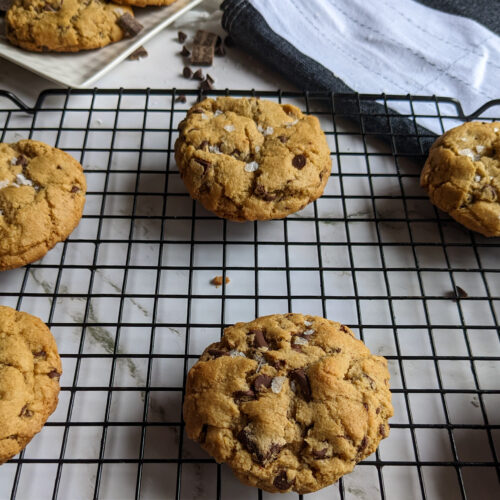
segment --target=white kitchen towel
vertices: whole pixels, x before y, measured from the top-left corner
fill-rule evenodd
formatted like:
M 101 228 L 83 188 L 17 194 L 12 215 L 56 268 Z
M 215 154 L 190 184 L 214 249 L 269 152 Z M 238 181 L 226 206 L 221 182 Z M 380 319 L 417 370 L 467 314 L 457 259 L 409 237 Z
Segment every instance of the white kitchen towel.
M 474 20 L 441 12 L 411 0 L 248 0 L 262 15 L 273 31 L 292 44 L 301 52 L 327 68 L 350 87 L 361 93 L 415 94 L 426 95 L 432 94 L 457 98 L 462 103 L 465 113 L 469 114 L 489 100 L 500 97 L 500 37 Z

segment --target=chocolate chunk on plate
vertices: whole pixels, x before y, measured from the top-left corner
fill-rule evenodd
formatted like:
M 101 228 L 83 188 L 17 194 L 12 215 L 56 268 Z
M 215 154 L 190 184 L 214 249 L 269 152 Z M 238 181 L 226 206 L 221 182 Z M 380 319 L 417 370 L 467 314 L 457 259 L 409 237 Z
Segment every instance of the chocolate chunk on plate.
M 117 24 L 124 32 L 127 37 L 134 37 L 143 29 L 143 25 L 139 22 L 131 15 L 129 13 L 125 13 L 117 19 Z
M 178 42 L 181 43 L 185 43 L 183 42 L 187 39 L 187 35 L 184 32 L 180 31 L 178 33 Z
M 212 65 L 214 56 L 214 47 L 212 46 L 194 45 L 192 48 L 191 59 L 191 63 L 195 65 L 204 65 L 208 66 Z
M 194 46 L 202 46 L 215 47 L 219 38 L 217 34 L 210 32 L 202 30 L 197 30 L 194 40 Z
M 193 75 L 191 76 L 195 79 L 200 81 L 204 79 L 203 73 L 201 69 L 197 69 L 199 70 L 195 71 Z
M 130 60 L 137 60 L 148 57 L 148 53 L 146 49 L 142 46 L 141 46 L 129 55 L 128 58 Z

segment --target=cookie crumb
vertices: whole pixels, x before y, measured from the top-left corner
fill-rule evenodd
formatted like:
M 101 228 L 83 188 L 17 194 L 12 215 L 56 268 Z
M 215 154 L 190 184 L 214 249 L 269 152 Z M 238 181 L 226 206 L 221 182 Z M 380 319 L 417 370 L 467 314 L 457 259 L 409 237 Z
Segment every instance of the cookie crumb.
M 223 282 L 223 276 L 216 276 L 211 280 L 211 284 L 212 284 L 218 288 L 218 287 L 222 286 Z M 225 283 L 229 285 L 230 281 L 229 277 L 226 276 L 225 279 Z

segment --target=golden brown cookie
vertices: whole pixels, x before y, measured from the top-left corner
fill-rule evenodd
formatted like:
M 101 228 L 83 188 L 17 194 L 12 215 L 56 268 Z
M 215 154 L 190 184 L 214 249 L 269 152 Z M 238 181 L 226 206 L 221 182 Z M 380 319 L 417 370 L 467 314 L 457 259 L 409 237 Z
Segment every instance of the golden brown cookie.
M 113 0 L 118 4 L 127 5 L 136 7 L 157 6 L 166 6 L 170 5 L 177 0 Z
M 469 122 L 450 130 L 436 140 L 430 150 L 429 155 L 421 174 L 421 186 L 427 190 L 432 203 L 469 229 L 490 237 L 500 235 L 500 122 L 489 123 Z
M 60 389 L 59 380 L 62 373 L 61 362 L 57 350 L 56 343 L 48 327 L 38 318 L 29 314 L 17 311 L 9 307 L 0 306 L 0 465 L 21 451 L 42 428 L 48 418 L 56 408 Z
M 0 271 L 22 266 L 39 259 L 58 242 L 65 240 L 77 225 L 81 217 L 85 201 L 86 182 L 81 165 L 71 156 L 65 152 L 38 141 L 30 140 L 22 140 L 14 144 L 0 143 Z
M 244 483 L 272 492 L 295 491 L 299 493 L 313 492 L 334 482 L 354 468 L 355 464 L 375 451 L 380 441 L 389 435 L 388 419 L 393 415 L 386 358 L 372 355 L 368 349 L 346 326 L 318 317 L 295 314 L 265 316 L 249 323 L 238 323 L 226 329 L 221 342 L 210 345 L 189 372 L 183 411 L 188 436 L 197 442 L 219 462 L 226 462 Z
M 132 9 L 103 1 L 99 0 L 89 0 L 85 1 L 73 0 L 15 0 L 6 15 L 6 32 L 8 40 L 13 44 L 27 50 L 39 52 L 45 51 L 70 52 L 99 48 L 120 40 L 124 37 L 124 33 L 117 23 L 118 18 L 125 13 L 133 15 Z
M 316 117 L 302 114 L 300 110 L 294 106 L 253 98 L 236 99 L 228 97 L 207 99 L 193 106 L 179 126 L 180 133 L 175 145 L 175 156 L 180 173 L 191 196 L 217 215 L 234 221 L 259 220 L 282 218 L 303 208 L 322 194 L 331 172 L 331 161 L 327 142 Z

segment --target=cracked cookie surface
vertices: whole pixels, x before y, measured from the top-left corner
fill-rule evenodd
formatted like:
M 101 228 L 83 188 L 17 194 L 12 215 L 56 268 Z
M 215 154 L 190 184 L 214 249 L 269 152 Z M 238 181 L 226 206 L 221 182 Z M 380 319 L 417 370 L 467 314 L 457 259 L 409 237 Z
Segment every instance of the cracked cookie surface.
M 252 98 L 233 99 L 227 96 L 215 99 L 206 99 L 192 107 L 179 126 L 180 133 L 175 146 L 175 157 L 182 178 L 191 196 L 202 203 L 205 208 L 221 217 L 236 221 L 273 219 L 282 218 L 301 209 L 322 195 L 331 171 L 331 160 L 327 141 L 316 117 L 304 114 L 295 106 Z
M 29 314 L 17 311 L 9 307 L 0 306 L 0 465 L 21 451 L 42 428 L 48 418 L 56 408 L 60 389 L 59 380 L 62 372 L 61 363 L 57 350 L 56 343 L 48 327 L 38 318 Z
M 57 243 L 66 239 L 77 225 L 81 217 L 85 201 L 86 182 L 81 165 L 71 156 L 65 152 L 38 141 L 30 140 L 22 140 L 13 144 L 0 143 L 0 270 L 16 268 L 38 260 Z
M 500 122 L 487 123 L 469 122 L 450 130 L 437 139 L 431 148 L 428 157 L 421 174 L 421 186 L 426 189 L 432 203 L 469 229 L 490 237 L 500 236 Z
M 184 411 L 187 435 L 198 443 L 219 462 L 226 462 L 244 483 L 272 492 L 294 491 L 304 493 L 315 491 L 334 482 L 354 468 L 355 464 L 375 451 L 380 441 L 389 435 L 388 419 L 393 415 L 386 358 L 372 355 L 368 349 L 346 326 L 319 317 L 296 314 L 264 316 L 249 323 L 238 323 L 226 329 L 220 342 L 210 345 L 188 373 Z
M 47 51 L 64 52 L 74 52 L 99 48 L 120 40 L 124 37 L 124 33 L 117 23 L 117 19 L 125 13 L 133 15 L 132 8 L 98 0 L 15 0 L 6 15 L 6 32 L 8 40 L 13 44 L 27 50 L 39 52 Z

